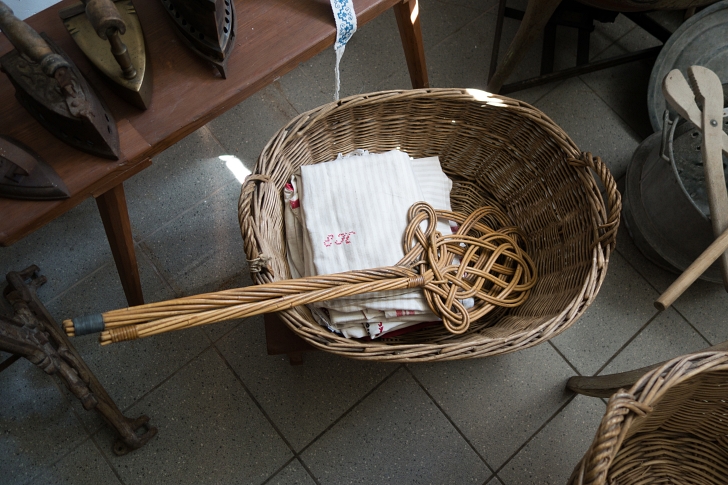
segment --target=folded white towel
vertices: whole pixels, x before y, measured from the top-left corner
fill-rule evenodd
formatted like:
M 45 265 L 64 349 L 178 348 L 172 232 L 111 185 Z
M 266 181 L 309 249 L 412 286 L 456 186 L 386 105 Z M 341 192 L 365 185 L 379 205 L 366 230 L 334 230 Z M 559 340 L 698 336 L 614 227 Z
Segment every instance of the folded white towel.
M 302 167 L 300 173 L 295 175 L 284 191 L 285 209 L 284 217 L 287 237 L 289 266 L 293 277 L 332 273 L 394 265 L 403 257 L 402 240 L 407 224 L 407 211 L 413 203 L 424 200 L 437 209 L 451 210 L 449 198 L 452 182 L 442 171 L 437 157 L 412 160 L 403 152 L 394 151 L 381 154 L 369 154 L 353 157 L 341 157 L 335 161 Z M 373 339 L 389 331 L 436 318 L 427 305 L 421 290 L 417 289 L 359 295 L 318 303 L 313 306 L 328 308 L 324 324 L 333 330 L 354 338 L 370 335 Z M 438 230 L 445 233 L 450 231 L 448 221 L 438 221 Z M 324 323 L 319 313 L 317 320 Z

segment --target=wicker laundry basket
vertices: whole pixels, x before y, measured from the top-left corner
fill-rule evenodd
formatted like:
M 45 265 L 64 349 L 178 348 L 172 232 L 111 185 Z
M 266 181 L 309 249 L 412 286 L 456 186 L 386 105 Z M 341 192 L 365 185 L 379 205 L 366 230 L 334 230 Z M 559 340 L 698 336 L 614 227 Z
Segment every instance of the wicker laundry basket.
M 725 485 L 728 481 L 728 352 L 703 352 L 677 358 L 646 374 L 628 391 L 620 390 L 611 397 L 593 443 L 574 471 L 569 481 L 570 485 L 627 484 L 690 484 Z
M 286 259 L 282 191 L 294 171 L 302 165 L 328 161 L 359 148 L 379 152 L 400 148 L 416 158 L 438 155 L 445 173 L 453 180 L 452 209 L 467 212 L 486 204 L 497 204 L 528 235 L 527 250 L 538 266 L 539 279 L 527 302 L 514 310 L 495 312 L 470 325 L 468 332 L 454 336 L 438 325 L 397 337 L 364 341 L 341 338 L 319 326 L 305 306 L 278 313 L 290 328 L 314 347 L 351 358 L 395 362 L 450 360 L 495 355 L 527 348 L 550 339 L 572 325 L 594 300 L 606 273 L 610 253 L 614 248 L 622 201 L 612 177 L 602 160 L 579 151 L 570 138 L 547 116 L 523 102 L 474 90 L 452 89 L 425 89 L 381 92 L 354 96 L 316 108 L 293 119 L 269 141 L 259 158 L 253 174 L 243 184 L 239 205 L 239 219 L 252 277 L 257 284 L 291 278 Z M 598 174 L 606 191 L 607 207 L 592 173 Z

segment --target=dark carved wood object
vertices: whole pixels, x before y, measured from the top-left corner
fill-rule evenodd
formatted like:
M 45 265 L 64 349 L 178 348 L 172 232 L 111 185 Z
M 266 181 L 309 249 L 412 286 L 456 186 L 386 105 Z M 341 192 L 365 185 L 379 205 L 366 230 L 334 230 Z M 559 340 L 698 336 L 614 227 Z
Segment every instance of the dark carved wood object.
M 20 358 L 25 358 L 48 374 L 57 376 L 75 397 L 79 399 L 85 410 L 95 409 L 120 436 L 112 448 L 115 454 L 122 455 L 143 446 L 157 434 L 157 428 L 148 425 L 149 418 L 144 415 L 134 419 L 125 417 L 72 345 L 65 334 L 53 319 L 37 296 L 36 289 L 46 282 L 46 278 L 38 274 L 39 268 L 33 265 L 20 272 L 11 272 L 6 275 L 8 285 L 3 293 L 8 302 L 13 306 L 14 316 L 10 318 L 0 315 L 0 351 L 8 352 L 12 355 L 0 364 L 0 372 Z

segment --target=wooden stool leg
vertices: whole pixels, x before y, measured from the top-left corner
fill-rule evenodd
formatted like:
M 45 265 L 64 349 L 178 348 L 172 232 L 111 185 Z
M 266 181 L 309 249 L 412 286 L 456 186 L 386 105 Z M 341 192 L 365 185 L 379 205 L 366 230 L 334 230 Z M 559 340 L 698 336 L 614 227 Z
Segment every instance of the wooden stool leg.
M 111 189 L 95 198 L 102 219 L 108 240 L 128 303 L 131 306 L 144 304 L 144 302 L 138 267 L 137 263 L 123 184 L 120 183 Z
M 498 67 L 495 73 L 488 83 L 488 92 L 497 93 L 510 75 L 514 70 L 525 54 L 528 48 L 542 33 L 546 24 L 551 17 L 555 10 L 561 2 L 561 0 L 529 0 L 524 16 L 516 35 L 503 59 L 503 61 Z
M 401 38 L 413 88 L 428 88 L 429 84 L 420 24 L 418 0 L 405 0 L 395 4 L 393 8 L 396 18 Z

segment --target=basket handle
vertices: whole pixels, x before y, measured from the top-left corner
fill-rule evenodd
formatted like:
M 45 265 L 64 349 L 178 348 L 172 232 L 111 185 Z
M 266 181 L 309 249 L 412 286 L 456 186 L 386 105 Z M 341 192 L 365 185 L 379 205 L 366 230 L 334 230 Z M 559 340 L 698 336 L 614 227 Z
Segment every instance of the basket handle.
M 259 183 L 273 183 L 268 175 L 254 173 L 247 176 L 241 186 L 241 192 L 238 203 L 238 216 L 245 248 L 247 256 L 253 258 L 247 260 L 250 269 L 252 273 L 260 273 L 264 268 L 272 274 L 272 269 L 269 264 L 270 257 L 261 250 L 255 242 L 261 240 L 260 235 L 257 233 L 256 224 L 244 224 L 244 221 L 254 221 L 255 216 L 253 206 L 253 200 L 254 194 Z M 252 228 L 252 234 L 246 234 L 242 227 L 247 227 Z
M 569 163 L 573 166 L 590 168 L 595 172 L 601 181 L 605 188 L 607 197 L 607 208 L 605 208 L 601 194 L 597 186 L 593 186 L 596 199 L 595 201 L 599 220 L 605 222 L 598 225 L 598 234 L 596 235 L 595 244 L 600 243 L 610 246 L 613 250 L 616 246 L 616 237 L 622 208 L 621 195 L 617 189 L 617 185 L 610 171 L 604 162 L 598 156 L 594 156 L 589 152 L 581 152 L 579 158 L 573 158 L 569 159 Z M 593 178 L 591 177 L 593 185 Z
M 625 421 L 634 416 L 645 416 L 653 411 L 652 406 L 638 401 L 633 395 L 623 389 L 621 389 L 611 397 L 592 444 L 572 474 L 568 484 L 589 484 L 606 483 L 607 474 L 614 459 L 621 446 L 625 429 Z

